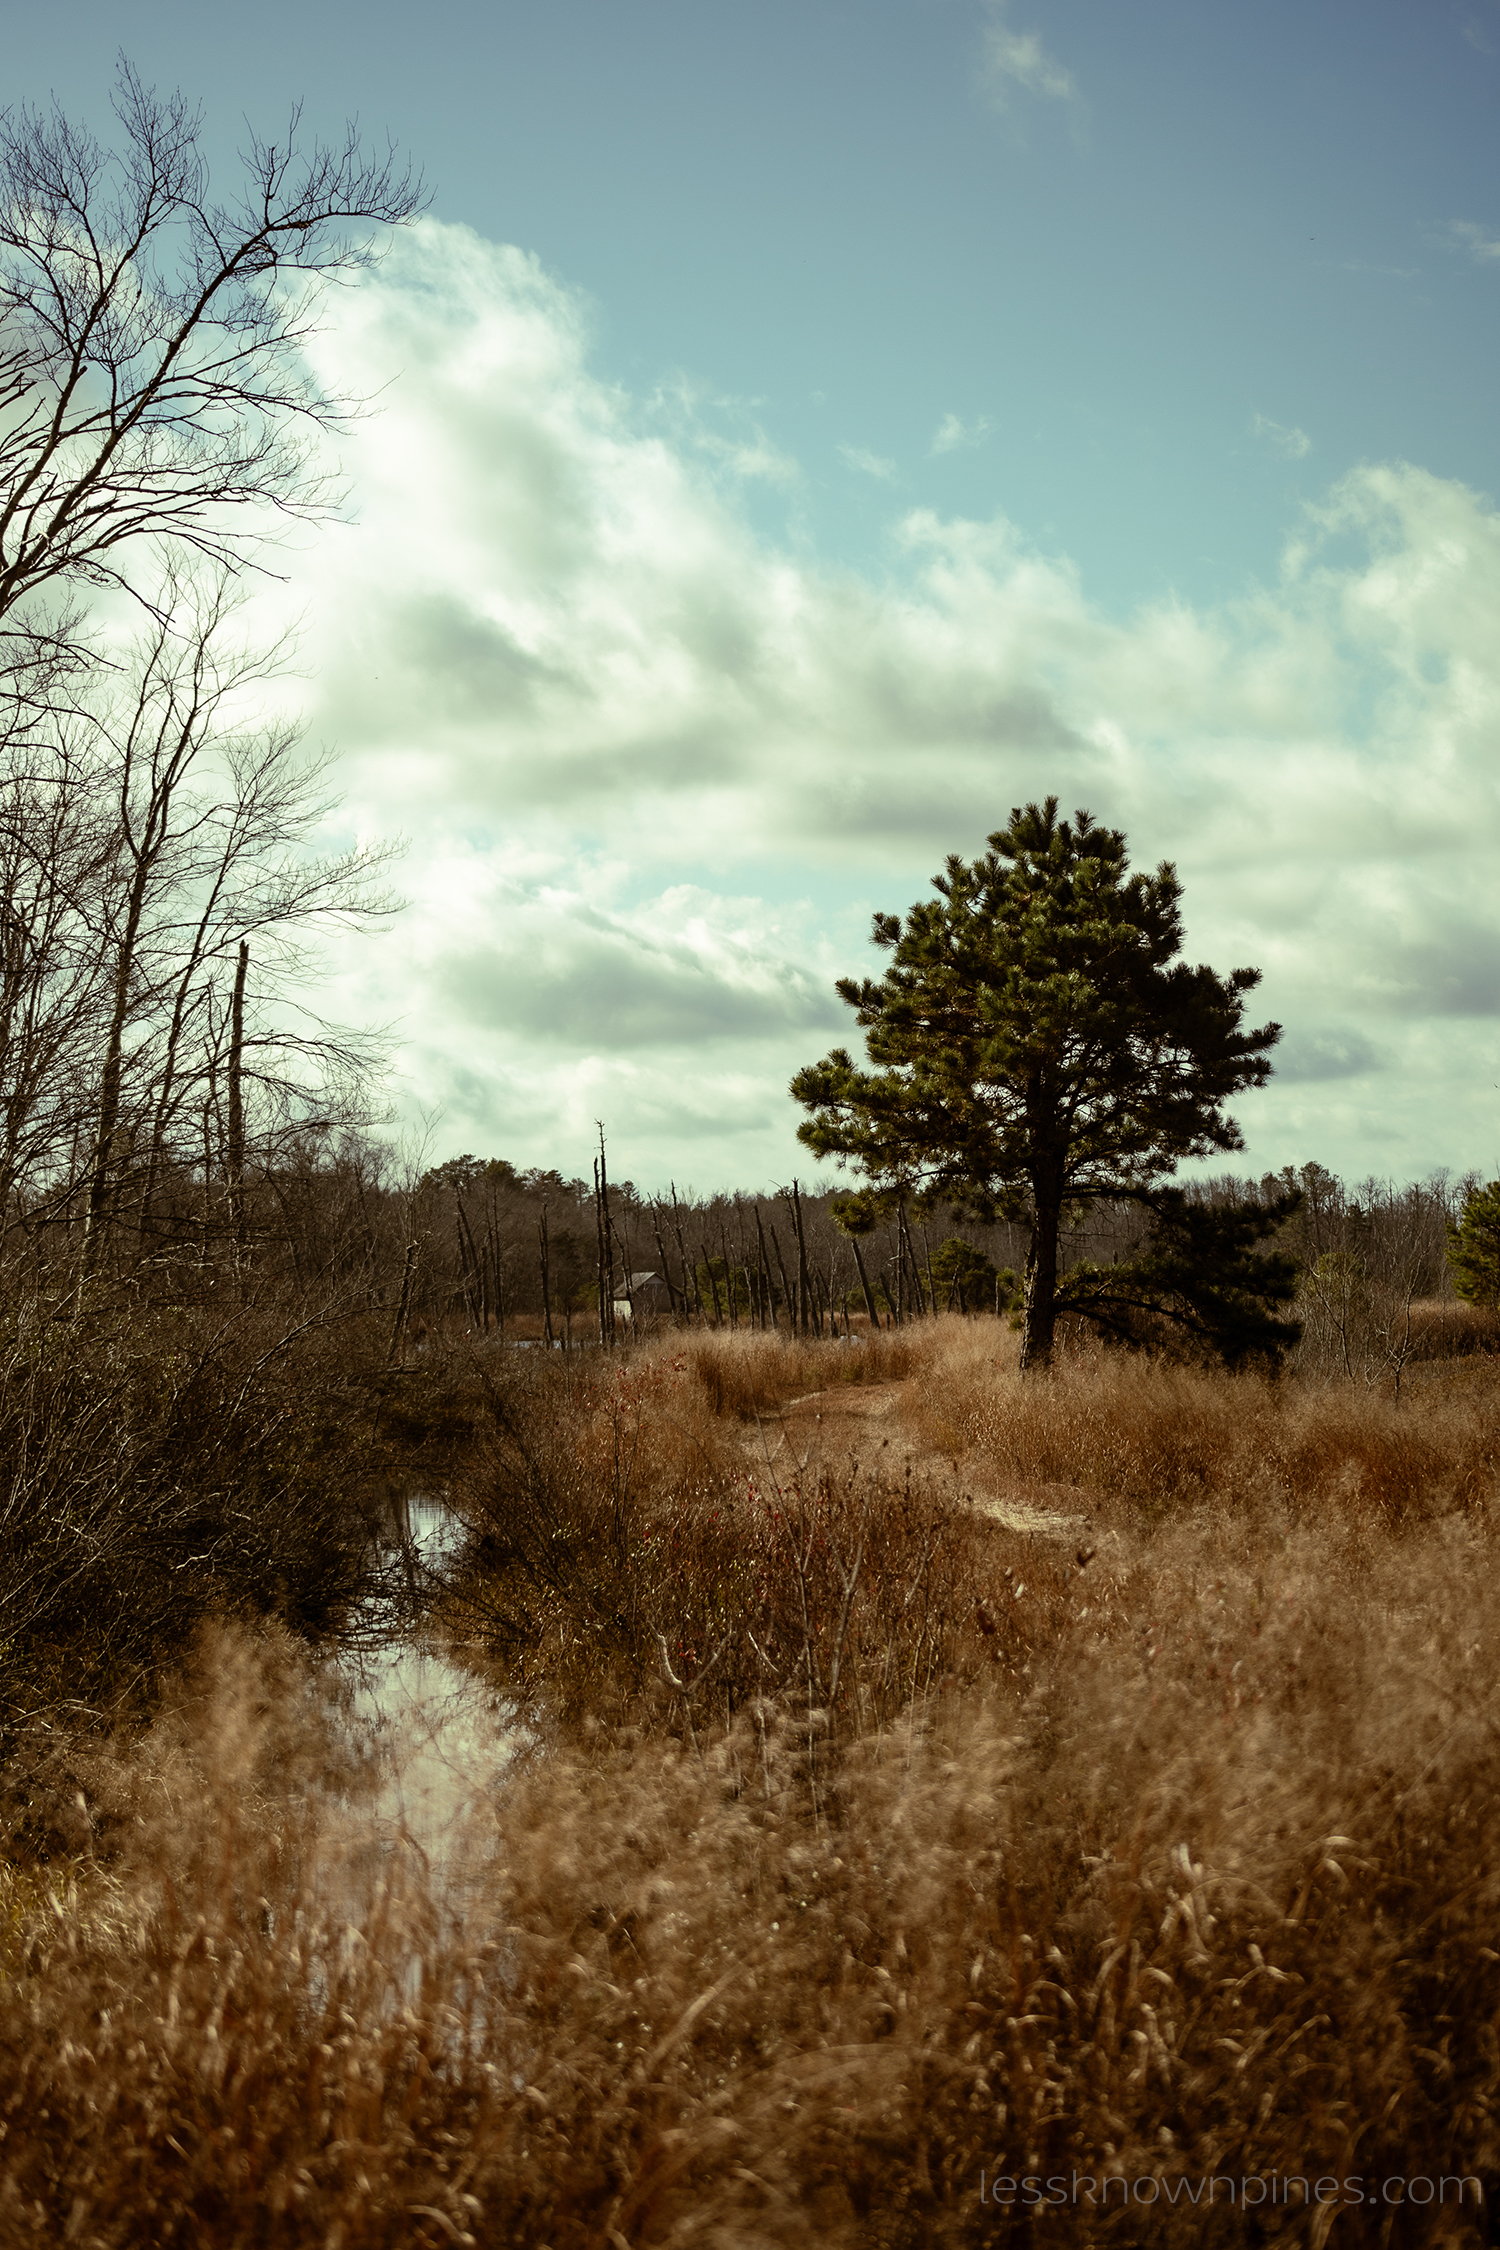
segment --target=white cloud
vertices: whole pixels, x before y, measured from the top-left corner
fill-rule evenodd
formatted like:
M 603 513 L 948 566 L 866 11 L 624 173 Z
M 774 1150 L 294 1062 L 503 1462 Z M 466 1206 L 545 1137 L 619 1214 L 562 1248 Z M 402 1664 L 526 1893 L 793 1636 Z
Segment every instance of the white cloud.
M 1493 263 L 1500 260 L 1500 239 L 1489 229 L 1469 221 L 1453 221 L 1451 233 L 1478 263 Z
M 1303 459 L 1312 449 L 1312 439 L 1299 427 L 1285 425 L 1257 412 L 1250 423 L 1251 433 L 1265 444 L 1269 450 L 1281 458 L 1292 460 Z
M 717 466 L 729 479 L 791 487 L 801 481 L 798 462 L 773 443 L 755 417 L 753 402 L 712 394 L 680 375 L 673 383 L 661 386 L 650 401 L 655 427 L 681 449 Z
M 930 450 L 935 457 L 956 450 L 969 448 L 982 444 L 992 427 L 989 417 L 979 416 L 971 423 L 965 423 L 957 414 L 949 412 L 943 419 L 934 435 Z
M 1007 0 L 986 0 L 990 19 L 983 28 L 982 78 L 993 99 L 1003 107 L 1015 91 L 1063 101 L 1075 100 L 1078 90 L 1072 75 L 1049 54 L 1037 32 L 1014 29 L 1007 20 Z
M 842 457 L 849 466 L 860 473 L 882 481 L 893 481 L 898 470 L 895 461 L 877 455 L 870 450 L 841 443 L 838 449 Z
M 826 984 L 786 954 L 759 901 L 734 902 L 693 885 L 678 885 L 631 907 L 610 906 L 592 889 L 509 884 L 496 893 L 469 949 L 447 939 L 439 957 L 439 984 L 470 1020 L 487 1031 L 594 1056 L 695 1048 L 708 1038 L 743 1042 L 790 1031 L 813 1037 L 837 1025 L 838 1008 Z
M 1162 602 L 1123 620 L 1095 609 L 1070 564 L 1038 553 L 1008 524 L 911 511 L 893 524 L 895 566 L 878 583 L 754 535 L 685 404 L 667 436 L 656 410 L 595 376 L 577 303 L 530 259 L 429 220 L 338 304 L 321 350 L 334 383 L 387 389 L 345 450 L 360 521 L 325 532 L 296 567 L 315 732 L 341 746 L 350 831 L 409 834 L 409 911 L 388 937 L 348 943 L 334 1007 L 403 1021 L 407 1078 L 423 1102 L 444 1101 L 458 1144 L 580 1167 L 594 1116 L 604 1115 L 634 1176 L 756 1183 L 796 1167 L 786 1077 L 838 1037 L 832 977 L 874 965 L 864 941 L 872 908 L 905 909 L 949 850 L 974 851 L 1014 804 L 1051 792 L 1128 831 L 1136 860 L 1179 862 L 1194 957 L 1265 969 L 1265 1009 L 1288 1024 L 1286 1075 L 1244 1109 L 1256 1163 L 1320 1158 L 1357 1172 L 1489 1161 L 1500 1054 L 1500 648 L 1500 516 L 1467 488 L 1405 465 L 1360 469 L 1300 517 L 1278 583 L 1212 609 Z

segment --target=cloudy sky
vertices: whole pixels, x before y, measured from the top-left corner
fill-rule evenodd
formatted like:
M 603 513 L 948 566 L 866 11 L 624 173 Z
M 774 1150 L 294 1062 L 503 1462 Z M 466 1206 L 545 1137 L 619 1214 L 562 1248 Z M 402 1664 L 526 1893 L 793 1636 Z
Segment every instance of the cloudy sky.
M 114 49 L 202 98 L 227 172 L 246 115 L 272 136 L 294 98 L 313 127 L 390 132 L 426 169 L 432 208 L 371 279 L 337 299 L 319 349 L 329 379 L 379 401 L 343 454 L 353 515 L 286 556 L 284 600 L 303 615 L 301 694 L 316 738 L 337 746 L 349 828 L 408 838 L 401 923 L 339 957 L 340 1005 L 399 1023 L 404 1104 L 440 1111 L 434 1146 L 585 1169 L 593 1118 L 606 1119 L 618 1171 L 647 1184 L 768 1186 L 799 1167 L 786 1077 L 846 1034 L 831 979 L 867 968 L 870 912 L 906 908 L 948 851 L 975 852 L 1017 801 L 1052 793 L 1127 831 L 1137 860 L 1178 863 L 1193 957 L 1264 969 L 1264 1011 L 1286 1025 L 1275 1084 L 1240 1110 L 1254 1169 L 1315 1158 L 1358 1177 L 1500 1164 L 1500 419 L 1500 3 L 1489 0 L 1264 0 L 1252 10 L 1170 0 L 511 0 L 405 8 L 264 0 L 253 17 L 156 0 L 90 1 L 8 30 L 6 88 L 102 121 Z

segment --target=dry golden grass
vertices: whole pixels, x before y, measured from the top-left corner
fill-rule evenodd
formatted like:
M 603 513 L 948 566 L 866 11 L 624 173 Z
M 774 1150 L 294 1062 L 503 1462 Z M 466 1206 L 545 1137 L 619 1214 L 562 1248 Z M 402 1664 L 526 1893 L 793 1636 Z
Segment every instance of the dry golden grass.
M 852 1325 L 850 1340 L 817 1341 L 786 1339 L 763 1332 L 697 1334 L 677 1352 L 704 1393 L 712 1413 L 745 1420 L 772 1412 L 794 1399 L 844 1385 L 881 1384 L 905 1379 L 932 1352 L 933 1330 L 924 1326 L 870 1332 L 867 1320 Z
M 776 1399 L 874 1366 L 910 1365 L 910 1347 L 801 1347 L 745 1337 L 605 1361 L 524 1365 L 495 1383 L 492 1419 L 451 1492 L 471 1538 L 448 1610 L 452 1630 L 480 1641 L 525 1705 L 566 1724 L 654 1725 L 669 1707 L 689 1726 L 728 1722 L 752 1697 L 800 1692 L 853 1726 L 880 1722 L 952 1668 L 964 1640 L 975 1662 L 985 1643 L 972 1602 L 960 1590 L 974 1529 L 954 1514 L 948 1489 L 816 1460 L 777 1477 L 747 1442 L 743 1411 L 772 1416 Z
M 1500 1313 L 1492 1307 L 1452 1300 L 1428 1299 L 1413 1302 L 1410 1321 L 1418 1353 L 1422 1358 L 1448 1358 L 1476 1353 L 1493 1354 L 1500 1350 Z
M 495 1794 L 492 1823 L 461 1883 L 408 1848 L 376 1845 L 313 1683 L 284 1650 L 221 1643 L 143 1743 L 78 1765 L 97 1839 L 69 1863 L 16 1871 L 0 1912 L 0 2237 L 157 2244 L 892 2245 L 1034 2235 L 1035 2206 L 988 2201 L 996 2176 L 1037 2178 L 1059 2244 L 1481 2243 L 1491 2215 L 1442 2178 L 1500 2185 L 1500 1588 L 1493 1516 L 1499 1394 L 1483 1370 L 1402 1401 L 1086 1360 L 1025 1388 L 997 1361 L 995 1328 L 954 1324 L 930 1342 L 911 1389 L 945 1443 L 1019 1481 L 1078 1486 L 1098 1532 L 1048 1538 L 893 1489 L 867 1498 L 810 1474 L 779 1497 L 803 1544 L 764 1535 L 754 1553 L 789 1674 L 778 1682 L 629 1664 L 730 1571 L 755 1509 L 741 1426 L 671 1354 L 526 1390 L 462 1504 L 533 1456 L 532 1504 L 553 1506 L 579 1553 L 537 1601 L 533 1684 L 573 1714 Z M 1374 2201 L 1210 2207 L 1181 2198 L 1204 2178 L 1359 2178 Z M 892 1694 L 885 1670 L 920 1599 L 933 1656 Z M 635 1613 L 612 1656 L 570 1666 L 565 1637 Z M 1046 2184 L 1116 2179 L 1106 2207 Z M 762 1645 L 760 1595 L 723 1609 Z M 841 1685 L 827 1695 L 832 1643 L 845 1606 Z M 642 1534 L 676 1525 L 676 1563 Z M 860 1521 L 865 1554 L 845 1602 Z
M 1352 1384 L 1281 1382 L 1202 1369 L 1165 1367 L 1118 1353 L 1076 1350 L 1043 1382 L 1024 1382 L 1017 1372 L 1013 1340 L 974 1323 L 931 1360 L 920 1381 L 920 1424 L 930 1442 L 946 1453 L 982 1463 L 1002 1479 L 1075 1486 L 1090 1513 L 1112 1505 L 1127 1523 L 1205 1505 L 1239 1512 L 1271 1507 L 1298 1519 L 1332 1510 L 1387 1528 L 1485 1502 L 1494 1485 L 1500 1372 L 1484 1361 L 1425 1366 L 1397 1402 L 1385 1391 Z

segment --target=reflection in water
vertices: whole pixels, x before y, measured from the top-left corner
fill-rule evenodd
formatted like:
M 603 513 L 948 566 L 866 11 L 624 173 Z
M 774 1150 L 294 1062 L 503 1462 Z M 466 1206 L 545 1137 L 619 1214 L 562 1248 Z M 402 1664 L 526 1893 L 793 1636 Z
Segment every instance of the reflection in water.
M 414 1847 L 445 1890 L 460 1882 L 465 1865 L 494 1838 L 497 1784 L 525 1738 L 505 1705 L 486 1683 L 424 1640 L 420 1617 L 423 1590 L 440 1574 L 457 1529 L 445 1507 L 427 1500 L 404 1497 L 394 1503 L 389 1546 L 404 1575 L 416 1624 L 383 1607 L 360 1619 L 339 1664 L 348 1684 L 349 1724 L 374 1758 L 375 1787 L 370 1806 L 378 1836 L 390 1847 Z

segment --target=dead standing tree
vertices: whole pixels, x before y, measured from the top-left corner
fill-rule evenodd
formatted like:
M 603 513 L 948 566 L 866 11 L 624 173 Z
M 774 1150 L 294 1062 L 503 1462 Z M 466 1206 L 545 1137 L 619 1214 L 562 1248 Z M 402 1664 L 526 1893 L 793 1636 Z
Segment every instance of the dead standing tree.
M 235 731 L 222 725 L 225 707 L 268 678 L 281 652 L 249 654 L 231 640 L 232 602 L 224 580 L 206 589 L 168 573 L 156 614 L 138 646 L 128 689 L 107 681 L 87 719 L 94 737 L 90 771 L 112 802 L 115 889 L 100 903 L 110 996 L 93 1083 L 98 1089 L 86 1189 L 84 1270 L 93 1270 L 117 1218 L 128 1159 L 139 1182 L 138 1222 L 143 1241 L 150 1231 L 156 1185 L 181 1119 L 214 1120 L 209 1139 L 221 1150 L 234 1233 L 242 1249 L 248 1097 L 285 1104 L 308 1064 L 346 1079 L 371 1065 L 378 1042 L 246 1017 L 250 940 L 257 937 L 267 966 L 291 983 L 306 964 L 296 934 L 331 919 L 376 921 L 394 910 L 379 881 L 393 854 L 379 847 L 316 860 L 305 852 L 307 834 L 328 808 L 320 760 L 302 758 L 298 730 L 283 723 Z M 203 1037 L 203 1063 L 186 1060 L 189 1031 Z M 220 1070 L 224 1073 L 228 1115 L 219 1115 Z
M 554 1344 L 551 1305 L 550 1248 L 547 1199 L 543 1197 L 538 1222 L 538 1237 L 544 1340 L 549 1351 Z
M 42 729 L 26 728 L 0 744 L 0 1210 L 18 1215 L 28 1232 L 53 1209 L 52 1189 L 76 1176 L 71 1154 L 86 1134 L 92 1107 L 100 1030 L 108 1003 L 107 908 L 117 880 L 118 832 L 101 788 L 91 738 L 72 718 L 59 717 Z
M 594 1161 L 595 1207 L 598 1247 L 598 1304 L 601 1348 L 612 1348 L 616 1340 L 614 1300 L 614 1236 L 611 1218 L 605 1144 L 602 1122 L 596 1121 L 599 1137 L 599 1155 Z

